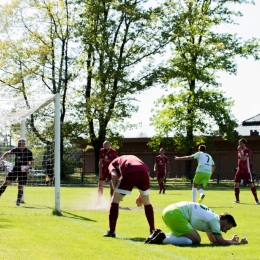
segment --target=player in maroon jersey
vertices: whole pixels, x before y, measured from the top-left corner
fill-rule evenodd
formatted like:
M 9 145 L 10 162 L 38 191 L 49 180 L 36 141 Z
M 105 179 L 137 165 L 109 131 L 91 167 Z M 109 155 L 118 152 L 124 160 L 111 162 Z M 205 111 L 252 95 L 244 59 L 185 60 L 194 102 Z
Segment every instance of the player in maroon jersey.
M 109 216 L 109 231 L 102 236 L 109 237 L 114 237 L 117 235 L 115 233 L 116 225 L 119 213 L 119 204 L 122 200 L 125 195 L 130 194 L 135 185 L 139 190 L 140 194 L 136 200 L 137 207 L 144 205 L 144 209 L 147 220 L 150 228 L 150 232 L 153 232 L 155 230 L 154 225 L 154 215 L 153 208 L 150 202 L 149 197 L 150 182 L 149 169 L 147 165 L 134 155 L 125 155 L 117 158 L 113 160 L 109 166 L 109 171 L 111 175 L 114 192 L 112 199 Z
M 166 171 L 167 169 L 167 174 L 169 178 L 170 170 L 169 161 L 167 156 L 164 155 L 164 151 L 165 152 L 163 148 L 162 147 L 159 151 L 159 155 L 156 157 L 155 168 L 157 179 L 158 183 L 160 188 L 158 194 L 161 194 L 161 192 L 165 193 L 164 179 L 166 175 Z
M 234 203 L 240 203 L 239 196 L 240 191 L 239 186 L 242 179 L 247 182 L 248 185 L 251 189 L 253 195 L 256 202 L 256 204 L 260 204 L 258 199 L 257 194 L 256 188 L 253 183 L 252 176 L 250 168 L 250 163 L 251 151 L 246 146 L 247 141 L 244 139 L 240 139 L 239 142 L 239 146 L 237 147 L 238 151 L 238 167 L 235 176 L 234 183 L 235 181 L 234 188 L 236 200 L 235 199 Z
M 103 194 L 103 188 L 106 180 L 107 178 L 110 182 L 110 192 L 111 198 L 113 194 L 113 190 L 111 182 L 111 175 L 109 175 L 108 167 L 111 162 L 116 158 L 118 157 L 116 150 L 110 147 L 110 145 L 109 141 L 105 141 L 103 144 L 103 148 L 100 149 L 99 154 L 99 175 L 98 194 L 98 200 L 97 204 L 100 204 L 101 202 L 101 198 Z

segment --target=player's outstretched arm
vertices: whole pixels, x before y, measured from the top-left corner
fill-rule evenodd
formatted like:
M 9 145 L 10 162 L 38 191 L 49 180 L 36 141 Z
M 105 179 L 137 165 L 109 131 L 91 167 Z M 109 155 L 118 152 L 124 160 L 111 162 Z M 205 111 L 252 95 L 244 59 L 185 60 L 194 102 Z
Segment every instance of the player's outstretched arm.
M 181 157 L 175 156 L 175 158 L 173 159 L 178 160 L 191 160 L 194 158 L 191 156 L 185 156 Z
M 8 151 L 4 153 L 1 158 L 2 160 L 9 155 L 10 155 L 11 151 Z

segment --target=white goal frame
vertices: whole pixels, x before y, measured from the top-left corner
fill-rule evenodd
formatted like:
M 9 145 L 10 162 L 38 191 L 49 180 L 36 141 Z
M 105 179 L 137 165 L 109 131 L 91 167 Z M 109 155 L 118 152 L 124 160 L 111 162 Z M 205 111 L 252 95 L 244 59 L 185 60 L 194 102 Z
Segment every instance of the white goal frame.
M 21 135 L 20 133 L 21 138 L 25 139 L 26 131 L 25 119 L 32 114 L 41 108 L 49 104 L 54 101 L 55 105 L 54 126 L 55 133 L 54 136 L 54 141 L 55 145 L 54 150 L 54 160 L 55 192 L 55 207 L 54 209 L 56 213 L 60 213 L 61 209 L 60 208 L 60 93 L 55 93 L 57 94 L 50 96 L 52 97 L 43 102 L 39 105 L 38 106 L 31 109 L 27 110 L 19 116 L 20 123 L 21 127 Z M 10 121 L 13 123 L 18 123 L 17 118 L 15 119 L 11 117 L 8 121 Z M 24 195 L 22 199 L 23 201 L 24 199 Z

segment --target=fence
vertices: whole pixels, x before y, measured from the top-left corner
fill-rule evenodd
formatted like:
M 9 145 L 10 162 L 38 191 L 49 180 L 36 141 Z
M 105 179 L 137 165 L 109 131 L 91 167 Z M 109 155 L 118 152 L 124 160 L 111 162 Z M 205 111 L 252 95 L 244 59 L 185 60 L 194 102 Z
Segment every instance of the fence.
M 216 171 L 212 174 L 211 178 L 211 182 L 217 185 L 221 185 L 224 183 L 233 181 L 235 172 L 234 170 L 237 166 L 237 152 L 223 152 L 221 153 L 213 153 L 211 154 L 216 165 Z M 92 166 L 89 171 L 83 170 L 82 172 L 78 171 L 69 173 L 66 173 L 66 177 L 61 180 L 61 185 L 96 185 L 98 182 L 98 176 L 94 172 Z M 175 161 L 174 158 L 176 156 L 183 156 L 184 154 L 170 153 L 165 155 L 169 158 L 170 168 L 170 179 L 180 182 L 179 180 L 182 179 L 185 181 L 185 161 Z M 150 176 L 156 181 L 154 170 L 155 157 L 159 154 L 153 153 L 147 153 L 138 151 L 133 153 L 145 162 L 149 166 L 150 170 Z M 257 185 L 258 185 L 260 177 L 260 162 L 260 153 L 253 153 L 251 157 L 251 165 L 252 169 L 253 177 Z M 46 179 L 44 174 L 39 174 L 35 175 L 31 174 L 29 177 L 29 181 L 28 185 L 46 185 Z M 190 174 L 192 180 L 197 166 L 197 160 L 192 160 L 192 170 Z M 93 166 L 94 157 L 90 157 L 87 159 L 92 160 L 89 165 Z M 5 177 L 5 173 L 0 174 L 0 180 L 3 180 Z

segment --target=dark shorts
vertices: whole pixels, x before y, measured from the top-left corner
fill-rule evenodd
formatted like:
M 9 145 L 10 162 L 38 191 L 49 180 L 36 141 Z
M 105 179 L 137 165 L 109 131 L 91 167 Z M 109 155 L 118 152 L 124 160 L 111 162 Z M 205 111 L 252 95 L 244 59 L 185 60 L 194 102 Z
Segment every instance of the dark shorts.
M 132 189 L 136 186 L 143 195 L 147 195 L 149 194 L 150 184 L 150 177 L 148 172 L 131 172 L 127 174 L 122 173 L 122 177 L 118 182 L 115 191 L 116 192 L 127 195 L 127 194 L 131 194 Z
M 19 167 L 15 166 L 11 172 L 10 171 L 6 177 L 6 180 L 12 182 L 14 182 L 18 177 L 18 184 L 21 185 L 26 185 L 28 182 L 28 174 L 27 172 L 23 172 L 21 171 L 21 167 Z
M 54 177 L 54 174 L 47 174 L 47 176 L 51 179 L 55 178 Z
M 245 182 L 250 183 L 254 182 L 252 181 L 252 177 L 251 173 L 247 172 L 242 172 L 238 170 L 235 175 L 234 182 L 241 182 L 242 178 Z
M 103 181 L 107 180 L 105 179 L 111 180 L 111 174 L 110 176 L 108 168 L 104 169 L 103 167 L 102 169 L 102 174 L 99 175 L 99 180 Z
M 159 179 L 163 179 L 165 176 L 166 175 L 165 172 L 158 172 L 157 177 L 158 181 Z
M 54 176 L 54 175 L 53 171 L 47 171 L 47 175 L 51 180 Z

